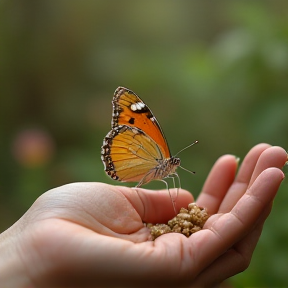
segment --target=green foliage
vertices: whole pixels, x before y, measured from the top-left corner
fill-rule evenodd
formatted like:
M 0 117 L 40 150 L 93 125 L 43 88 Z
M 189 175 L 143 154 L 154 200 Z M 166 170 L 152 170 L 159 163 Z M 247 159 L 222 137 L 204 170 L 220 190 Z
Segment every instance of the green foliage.
M 110 129 L 112 95 L 117 86 L 125 86 L 136 92 L 152 109 L 162 126 L 173 154 L 196 139 L 200 143 L 181 154 L 183 166 L 198 173 L 194 177 L 180 170 L 182 186 L 197 196 L 210 169 L 216 159 L 223 154 L 231 153 L 242 158 L 254 144 L 265 142 L 287 148 L 288 138 L 288 80 L 288 3 L 284 1 L 142 1 L 27 1 L 0 1 L 0 118 L 1 148 L 0 187 L 0 231 L 8 227 L 22 215 L 40 194 L 53 187 L 76 181 L 102 181 L 116 184 L 105 176 L 100 158 L 100 148 L 103 138 Z M 288 249 L 288 230 L 287 221 L 288 185 L 286 180 L 280 190 L 249 269 L 230 280 L 235 287 L 258 286 L 287 287 Z M 160 183 L 152 184 L 147 187 L 163 188 Z

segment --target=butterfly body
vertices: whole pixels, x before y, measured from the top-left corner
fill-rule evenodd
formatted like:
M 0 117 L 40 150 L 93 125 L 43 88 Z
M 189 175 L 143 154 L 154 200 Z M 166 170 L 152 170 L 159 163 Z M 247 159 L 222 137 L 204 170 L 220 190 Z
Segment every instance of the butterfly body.
M 101 151 L 101 158 L 104 165 L 105 171 L 112 179 L 124 182 L 138 182 L 137 188 L 153 180 L 161 180 L 168 177 L 178 176 L 176 172 L 177 167 L 180 166 L 180 159 L 176 157 L 172 157 L 165 137 L 158 122 L 147 105 L 132 91 L 123 87 L 118 87 L 115 92 L 112 102 L 113 107 L 112 122 L 112 129 L 104 139 Z

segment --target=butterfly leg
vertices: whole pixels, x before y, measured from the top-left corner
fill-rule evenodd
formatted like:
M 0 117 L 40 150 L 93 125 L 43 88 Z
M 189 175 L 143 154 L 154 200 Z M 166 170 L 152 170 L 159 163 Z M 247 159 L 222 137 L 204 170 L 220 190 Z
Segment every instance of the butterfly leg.
M 173 176 L 168 177 L 171 178 L 172 178 L 174 189 L 176 188 L 175 179 Z
M 150 171 L 146 174 L 145 175 L 139 182 L 135 187 L 139 187 L 150 182 L 151 180 L 155 179 L 155 174 L 156 176 L 157 171 L 158 170 L 154 169 Z
M 171 178 L 173 182 L 174 189 L 176 189 L 175 177 L 172 175 L 171 175 L 168 177 L 166 178 Z M 178 196 L 178 187 L 177 190 L 177 194 L 175 200 L 175 202 Z
M 172 203 L 175 214 L 176 216 L 177 214 L 176 208 L 175 204 L 176 204 L 173 199 L 171 195 L 170 190 L 168 186 L 168 183 L 164 180 L 162 179 L 158 179 L 161 181 L 165 183 L 167 189 Z
M 177 199 L 179 194 L 179 190 L 181 187 L 181 183 L 179 175 L 175 172 L 176 173 L 170 174 L 170 176 L 166 178 L 172 178 L 174 189 L 176 188 L 175 178 L 177 178 L 178 182 L 178 184 L 176 198 L 174 199 L 175 203 Z
M 179 184 L 177 188 L 177 193 L 176 200 L 178 197 L 179 193 L 179 189 L 181 189 L 181 183 L 179 175 L 175 172 L 175 173 L 172 174 L 175 175 L 178 180 L 178 184 Z M 174 177 L 173 178 L 174 180 Z
M 178 185 L 179 183 L 178 188 L 179 189 L 181 189 L 181 183 L 180 178 L 178 174 L 178 173 L 175 172 L 174 174 L 178 180 Z

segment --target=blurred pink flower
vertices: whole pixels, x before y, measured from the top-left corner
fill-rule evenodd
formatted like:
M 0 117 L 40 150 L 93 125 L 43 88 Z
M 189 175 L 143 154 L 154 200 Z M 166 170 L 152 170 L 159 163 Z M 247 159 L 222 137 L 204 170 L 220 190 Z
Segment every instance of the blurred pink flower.
M 12 151 L 15 158 L 19 163 L 25 167 L 38 167 L 46 164 L 52 157 L 54 153 L 54 142 L 51 136 L 46 132 L 42 130 L 38 129 L 28 129 L 22 131 L 17 134 L 14 140 L 12 147 Z

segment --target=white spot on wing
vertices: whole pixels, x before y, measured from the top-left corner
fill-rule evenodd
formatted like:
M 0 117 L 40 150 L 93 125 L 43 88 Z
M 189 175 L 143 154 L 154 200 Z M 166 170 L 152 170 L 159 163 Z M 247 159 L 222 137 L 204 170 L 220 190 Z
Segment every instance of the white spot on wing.
M 138 111 L 136 110 L 141 111 L 144 107 L 145 109 L 145 104 L 142 102 L 139 102 L 131 104 L 130 109 L 133 111 Z
M 130 107 L 132 111 L 136 111 L 137 109 L 136 105 L 134 104 L 133 103 Z

